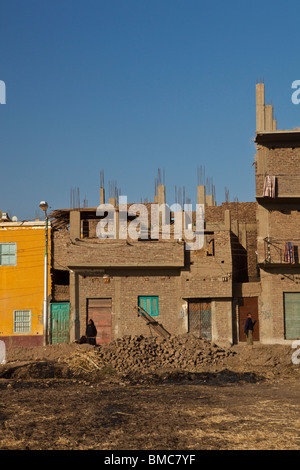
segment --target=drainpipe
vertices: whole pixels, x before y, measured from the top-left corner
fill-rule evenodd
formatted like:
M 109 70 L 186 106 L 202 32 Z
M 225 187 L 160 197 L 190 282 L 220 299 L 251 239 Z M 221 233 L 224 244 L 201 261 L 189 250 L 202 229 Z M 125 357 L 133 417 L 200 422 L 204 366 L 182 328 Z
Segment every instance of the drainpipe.
M 44 201 L 40 202 L 40 207 L 45 213 L 45 244 L 44 267 L 44 289 L 43 312 L 43 345 L 46 346 L 47 344 L 47 340 L 48 318 L 48 217 L 47 212 L 48 204 Z

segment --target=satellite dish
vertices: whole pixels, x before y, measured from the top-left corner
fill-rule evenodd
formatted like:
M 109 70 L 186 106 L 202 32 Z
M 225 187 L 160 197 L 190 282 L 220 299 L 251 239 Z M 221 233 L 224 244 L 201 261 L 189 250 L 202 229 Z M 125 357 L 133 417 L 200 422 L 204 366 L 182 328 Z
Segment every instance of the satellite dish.
M 18 220 L 19 219 L 15 216 L 13 216 L 12 219 L 13 222 L 17 222 Z

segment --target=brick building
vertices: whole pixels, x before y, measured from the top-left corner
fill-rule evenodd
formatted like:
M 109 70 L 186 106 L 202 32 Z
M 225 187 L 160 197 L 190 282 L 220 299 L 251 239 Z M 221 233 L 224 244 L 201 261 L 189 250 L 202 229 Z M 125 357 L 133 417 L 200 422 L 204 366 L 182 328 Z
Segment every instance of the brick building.
M 193 333 L 219 343 L 230 344 L 244 338 L 240 333 L 238 305 L 242 305 L 241 297 L 257 299 L 259 290 L 256 260 L 256 203 L 224 203 L 218 207 L 210 198 L 205 197 L 205 187 L 199 186 L 197 190 L 198 201 L 205 209 L 204 245 L 201 249 L 187 250 L 184 234 L 182 239 L 163 239 L 161 225 L 158 240 L 144 239 L 132 240 L 129 236 L 124 239 L 99 239 L 95 230 L 100 219 L 96 214 L 97 208 L 65 209 L 53 212 L 53 245 L 52 298 L 51 307 L 70 302 L 70 341 L 77 339 L 85 333 L 87 318 L 95 318 L 100 343 L 125 335 L 150 335 L 152 330 L 137 314 L 136 308 L 139 304 L 171 334 Z M 172 236 L 175 214 L 171 213 L 169 218 Z M 164 201 L 165 189 L 163 185 L 157 191 L 163 195 L 160 203 Z M 118 205 L 115 212 L 118 216 Z
M 257 84 L 256 90 L 257 96 L 257 126 L 256 137 L 257 153 L 255 161 L 256 199 L 258 203 L 257 216 L 257 242 L 258 260 L 261 276 L 261 293 L 259 297 L 260 325 L 260 340 L 265 343 L 283 343 L 300 338 L 300 269 L 298 248 L 300 244 L 300 129 L 288 130 L 278 130 L 272 116 L 273 110 L 271 106 L 264 106 L 264 84 Z
M 300 337 L 300 269 L 298 249 L 300 237 L 300 129 L 280 131 L 273 117 L 273 106 L 265 104 L 264 83 L 256 85 L 256 133 L 255 180 L 256 202 L 226 202 L 218 206 L 206 192 L 205 186 L 197 186 L 197 201 L 204 209 L 204 246 L 198 249 L 188 250 L 185 237 L 164 239 L 160 219 L 158 239 L 122 237 L 111 239 L 98 239 L 97 228 L 101 217 L 97 216 L 97 207 L 53 211 L 52 251 L 53 255 L 51 316 L 57 323 L 61 309 L 71 313 L 66 322 L 64 317 L 65 338 L 71 341 L 84 335 L 88 317 L 95 318 L 98 330 L 98 344 L 125 335 L 151 334 L 153 328 L 137 315 L 136 307 L 140 305 L 171 334 L 192 333 L 209 339 L 220 344 L 231 344 L 245 341 L 244 326 L 247 313 L 251 312 L 256 322 L 253 340 L 265 343 L 289 343 Z M 154 197 L 154 203 L 165 204 L 165 186 L 160 184 Z M 119 229 L 121 222 L 120 207 L 115 200 L 109 200 L 116 212 L 115 226 Z M 177 214 L 171 212 L 166 219 L 173 231 Z M 129 212 L 125 223 L 135 222 L 137 216 Z M 100 190 L 100 203 L 105 203 L 104 186 Z M 195 232 L 195 213 L 189 221 Z M 151 221 L 147 220 L 146 232 L 151 229 Z M 146 206 L 149 212 L 153 202 Z

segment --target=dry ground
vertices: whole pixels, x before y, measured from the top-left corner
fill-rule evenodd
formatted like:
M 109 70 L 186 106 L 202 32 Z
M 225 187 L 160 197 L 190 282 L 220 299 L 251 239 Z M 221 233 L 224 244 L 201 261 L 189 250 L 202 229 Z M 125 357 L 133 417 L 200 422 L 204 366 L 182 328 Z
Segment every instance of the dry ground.
M 74 373 L 65 360 L 78 348 L 83 355 L 92 351 L 87 345 L 61 345 L 29 349 L 16 348 L 8 354 L 7 364 L 0 366 L 0 449 L 17 450 L 21 449 L 42 450 L 190 450 L 298 450 L 300 446 L 300 408 L 299 391 L 300 365 L 293 364 L 291 358 L 293 351 L 289 346 L 264 346 L 255 344 L 252 348 L 245 345 L 231 347 L 234 354 L 200 367 L 181 369 L 170 367 L 147 370 L 140 369 L 117 372 L 108 367 L 90 372 Z

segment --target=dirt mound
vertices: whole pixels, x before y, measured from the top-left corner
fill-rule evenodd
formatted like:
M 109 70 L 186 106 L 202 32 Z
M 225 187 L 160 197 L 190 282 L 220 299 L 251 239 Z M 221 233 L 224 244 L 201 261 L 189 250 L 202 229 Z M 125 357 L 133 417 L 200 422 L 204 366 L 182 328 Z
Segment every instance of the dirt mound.
M 196 338 L 192 335 L 181 335 L 167 339 L 163 339 L 159 337 L 129 336 L 125 336 L 101 347 L 98 352 L 99 357 L 106 365 L 110 364 L 115 369 L 119 372 L 126 372 L 129 370 L 153 370 L 167 368 L 172 368 L 184 370 L 190 370 L 206 364 L 216 364 L 221 362 L 225 358 L 235 355 L 234 351 L 224 349 L 203 339 Z
M 283 376 L 300 375 L 299 366 L 292 364 L 292 357 L 293 349 L 287 345 L 268 345 L 256 344 L 252 347 L 242 344 L 224 348 L 205 340 L 187 334 L 164 339 L 160 337 L 126 336 L 116 339 L 110 343 L 95 347 L 87 344 L 66 343 L 41 347 L 26 348 L 18 347 L 8 349 L 7 356 L 7 365 L 10 365 L 10 373 L 7 369 L 2 369 L 1 377 L 22 378 L 56 378 L 85 375 L 113 378 L 116 374 L 130 381 L 154 382 L 168 380 L 178 380 L 200 378 L 204 380 L 202 375 L 192 375 L 206 372 L 215 373 L 226 370 L 238 375 L 230 376 L 228 371 L 223 377 L 230 381 L 232 376 L 236 380 L 248 380 L 251 374 L 272 379 L 280 374 Z M 219 380 L 220 375 L 215 379 Z
M 71 355 L 79 346 L 75 343 L 61 343 L 59 344 L 53 344 L 45 346 L 25 347 L 11 347 L 7 349 L 6 360 L 8 363 L 17 362 L 40 361 L 59 361 L 64 359 Z M 85 345 L 80 345 L 81 350 L 85 351 L 86 350 L 93 349 L 93 347 L 87 344 L 83 344 Z
M 66 365 L 49 362 L 31 362 L 33 363 L 25 364 L 21 363 L 20 365 L 12 367 L 8 366 L 7 367 L 3 367 L 0 373 L 0 377 L 6 379 L 24 380 L 33 379 L 42 379 L 65 378 L 70 378 L 72 375 L 70 371 Z

